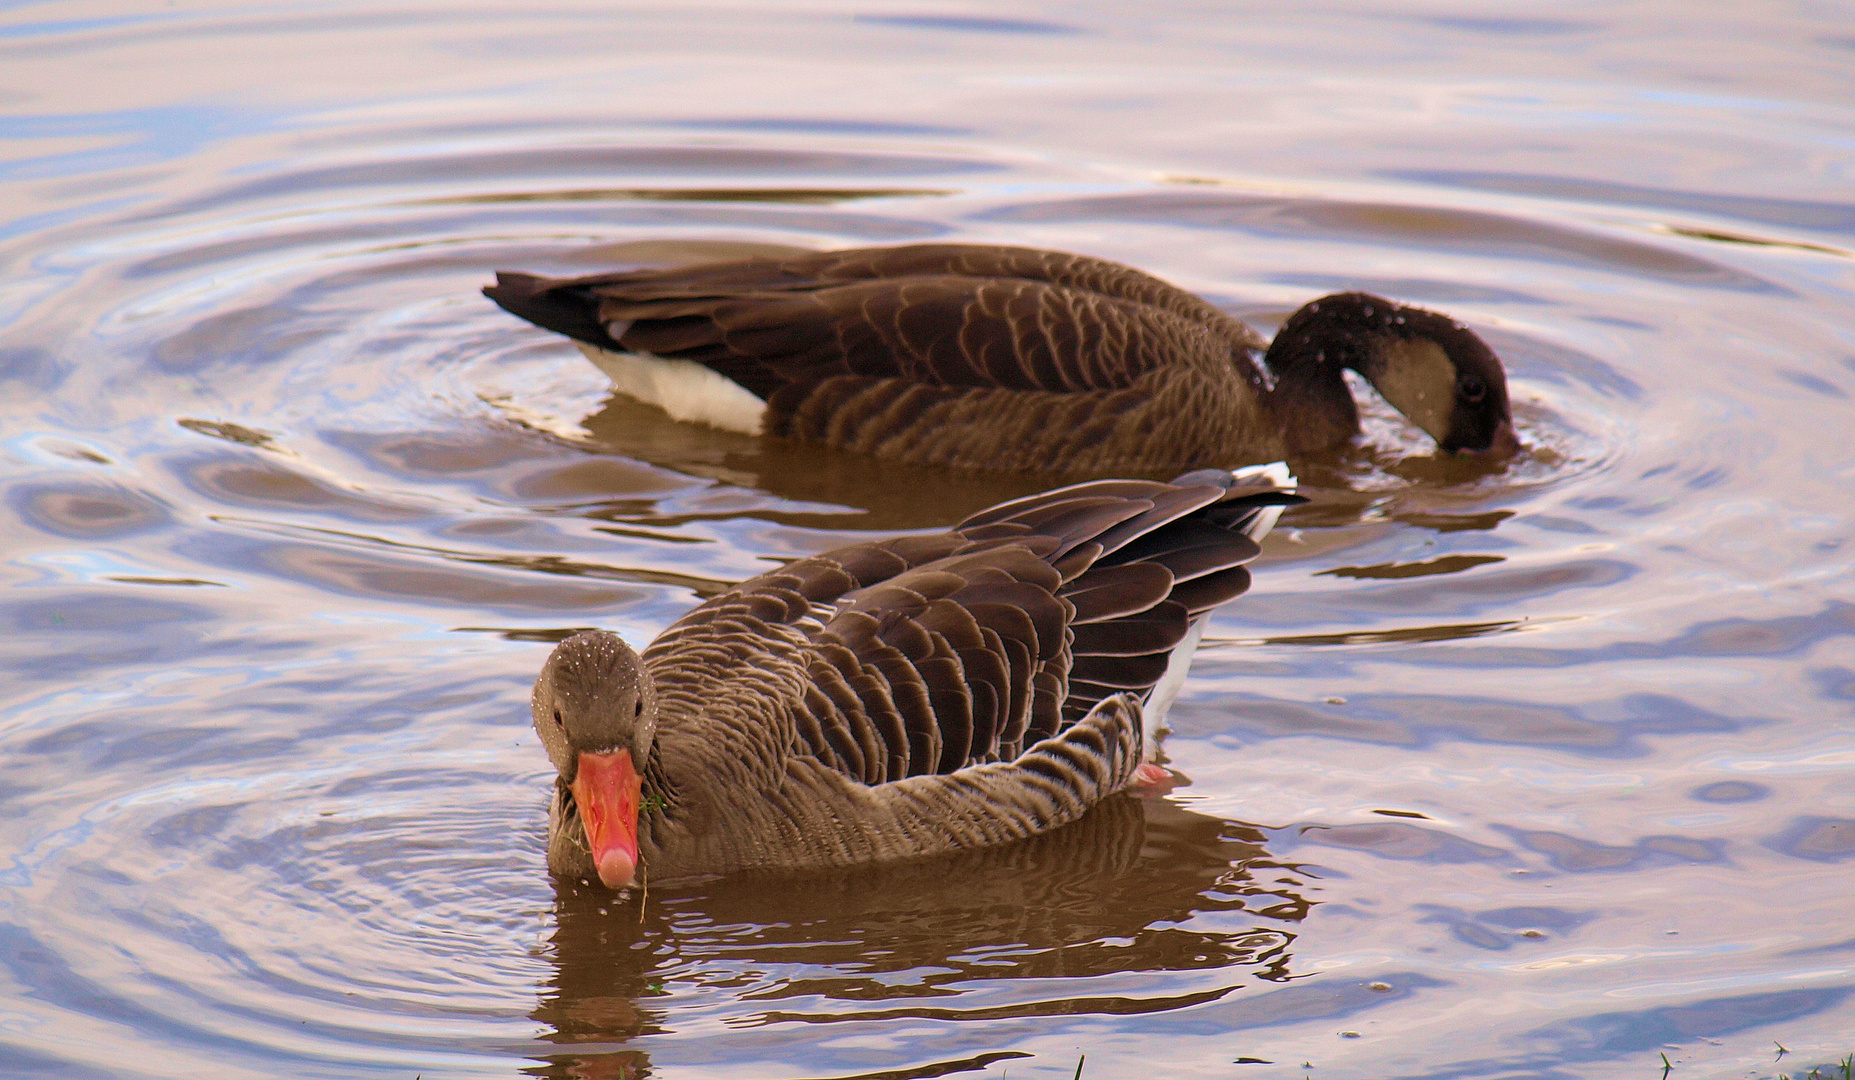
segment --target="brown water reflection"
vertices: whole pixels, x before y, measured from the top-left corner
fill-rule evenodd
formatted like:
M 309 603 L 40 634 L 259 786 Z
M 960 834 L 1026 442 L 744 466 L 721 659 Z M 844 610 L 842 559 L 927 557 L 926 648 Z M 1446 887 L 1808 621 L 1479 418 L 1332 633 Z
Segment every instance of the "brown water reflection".
M 550 954 L 558 970 L 533 1017 L 553 1029 L 550 1042 L 599 1045 L 591 1053 L 551 1055 L 544 1076 L 642 1075 L 649 1054 L 609 1046 L 665 1029 L 667 1013 L 652 1006 L 683 983 L 718 985 L 703 970 L 710 959 L 737 973 L 727 984 L 747 1010 L 728 1021 L 737 1032 L 793 1024 L 887 1026 L 911 1020 L 982 1022 L 1045 1016 L 1130 1016 L 1209 1003 L 1249 987 L 1291 979 L 1294 929 L 1312 905 L 1301 869 L 1270 859 L 1258 830 L 1185 811 L 1169 802 L 1120 796 L 1101 804 L 1071 828 L 1003 848 L 917 863 L 806 877 L 744 876 L 618 898 L 603 888 L 559 881 Z M 949 1062 L 894 1072 L 896 1077 L 941 1075 Z M 1202 915 L 1224 915 L 1222 931 L 1192 929 Z M 1167 974 L 1205 972 L 1211 980 L 1173 980 Z M 1085 980 L 1097 992 L 1076 997 L 1074 980 Z
M 1004 1075 L 1201 1076 L 1634 1080 L 1659 1075 L 1801 1077 L 1855 1049 L 1855 946 L 1847 929 L 1855 820 L 1855 624 L 1849 403 L 1855 396 L 1848 27 L 1839 8 L 1633 4 L 1526 18 L 1421 5 L 1011 8 L 643 5 L 227 7 L 15 4 L 0 11 L 0 989 L 0 1073 L 72 1077 L 653 1075 L 687 1077 Z M 616 907 L 549 882 L 540 857 L 548 767 L 527 725 L 527 692 L 551 641 L 590 625 L 645 641 L 701 598 L 784 559 L 875 533 L 936 527 L 1042 481 L 915 471 L 688 427 L 621 400 L 573 349 L 504 315 L 477 291 L 500 266 L 548 272 L 925 239 L 1052 246 L 1122 260 L 1175 281 L 1268 331 L 1310 297 L 1356 287 L 1451 312 L 1503 355 L 1526 453 L 1506 467 L 1446 457 L 1363 389 L 1361 444 L 1294 464 L 1311 496 L 1268 541 L 1250 593 L 1215 618 L 1162 749 L 1180 784 L 1159 802 L 1120 802 L 1063 836 L 962 861 L 818 881 L 709 881 Z
M 765 514 L 766 519 L 802 528 L 840 528 L 846 526 L 845 509 L 855 508 L 854 527 L 860 530 L 897 531 L 942 527 L 984 507 L 1046 488 L 1049 479 L 1005 474 L 964 475 L 832 452 L 817 446 L 754 438 L 690 425 L 676 425 L 676 432 L 665 432 L 660 411 L 628 399 L 614 397 L 582 421 L 592 449 L 629 458 L 641 458 L 686 473 L 768 492 L 787 504 L 817 504 L 818 513 L 783 511 Z M 673 527 L 688 519 L 658 519 L 650 523 Z

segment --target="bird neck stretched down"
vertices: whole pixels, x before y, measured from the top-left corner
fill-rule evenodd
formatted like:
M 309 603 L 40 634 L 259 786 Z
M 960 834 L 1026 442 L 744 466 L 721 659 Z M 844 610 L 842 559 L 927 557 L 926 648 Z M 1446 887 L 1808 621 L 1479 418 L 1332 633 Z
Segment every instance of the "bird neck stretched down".
M 1158 475 L 1184 468 L 1266 461 L 1341 446 L 1358 434 L 1358 413 L 1342 372 L 1352 368 L 1447 453 L 1517 451 L 1502 364 L 1473 332 L 1445 316 L 1362 293 L 1338 293 L 1309 303 L 1291 316 L 1259 364 L 1251 359 L 1265 344 L 1251 328 L 1192 294 L 1131 268 L 1087 256 L 990 245 L 933 244 L 823 252 L 557 279 L 503 272 L 485 292 L 510 312 L 577 339 L 622 393 L 663 408 L 674 417 L 750 434 L 769 434 L 921 465 L 1096 475 Z
M 1519 447 L 1512 428 L 1504 369 L 1491 349 L 1472 331 L 1443 315 L 1360 292 L 1329 295 L 1304 305 L 1280 328 L 1264 359 L 1275 381 L 1267 395 L 1278 414 L 1293 421 L 1284 425 L 1283 437 L 1290 453 L 1302 453 L 1339 444 L 1360 430 L 1357 407 L 1343 376 L 1344 368 L 1360 373 L 1397 411 L 1434 438 L 1440 450 L 1511 453 Z

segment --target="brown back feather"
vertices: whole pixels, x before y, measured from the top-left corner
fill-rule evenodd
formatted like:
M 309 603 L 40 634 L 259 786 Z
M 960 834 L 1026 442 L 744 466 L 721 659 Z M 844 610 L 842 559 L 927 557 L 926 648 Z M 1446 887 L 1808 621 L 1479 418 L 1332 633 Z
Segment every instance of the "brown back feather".
M 1189 357 L 1226 365 L 1233 351 L 1262 345 L 1249 328 L 1191 294 L 1127 266 L 1066 253 L 971 245 L 917 245 L 736 261 L 558 279 L 505 274 L 485 293 L 515 314 L 592 344 L 693 360 L 715 369 L 775 405 L 775 417 L 794 415 L 796 401 L 834 377 L 897 378 L 919 385 L 1069 392 L 1130 388 L 1142 375 Z
M 794 707 L 796 749 L 850 778 L 872 785 L 1016 757 L 1031 741 L 1055 735 L 1100 701 L 1121 691 L 1143 700 L 1160 677 L 1193 616 L 1244 591 L 1257 546 L 1248 537 L 1208 523 L 1208 516 L 1269 495 L 1274 490 L 1107 480 L 1043 493 L 977 514 L 949 532 L 854 544 L 802 560 L 745 583 L 679 619 L 644 655 L 658 667 L 716 622 L 748 619 L 791 628 L 789 641 L 811 687 Z

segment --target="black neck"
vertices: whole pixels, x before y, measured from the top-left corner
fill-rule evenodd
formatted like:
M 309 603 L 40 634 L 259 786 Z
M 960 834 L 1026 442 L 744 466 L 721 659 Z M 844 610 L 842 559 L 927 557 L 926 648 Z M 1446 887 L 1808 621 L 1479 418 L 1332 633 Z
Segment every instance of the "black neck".
M 1340 444 L 1359 432 L 1359 419 L 1356 405 L 1342 373 L 1347 367 L 1360 371 L 1366 362 L 1355 344 L 1336 335 L 1293 330 L 1286 325 L 1270 346 L 1264 360 L 1276 382 L 1266 398 L 1281 424 L 1289 453 L 1301 453 Z

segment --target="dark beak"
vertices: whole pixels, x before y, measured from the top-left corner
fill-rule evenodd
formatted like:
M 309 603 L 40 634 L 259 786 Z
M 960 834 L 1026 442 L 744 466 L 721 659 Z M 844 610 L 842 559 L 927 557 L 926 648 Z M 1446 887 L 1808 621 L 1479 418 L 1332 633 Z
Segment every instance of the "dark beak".
M 1487 446 L 1478 450 L 1465 448 L 1461 452 L 1479 457 L 1506 458 L 1517 455 L 1521 451 L 1522 446 L 1510 421 L 1503 421 L 1493 434 Z

